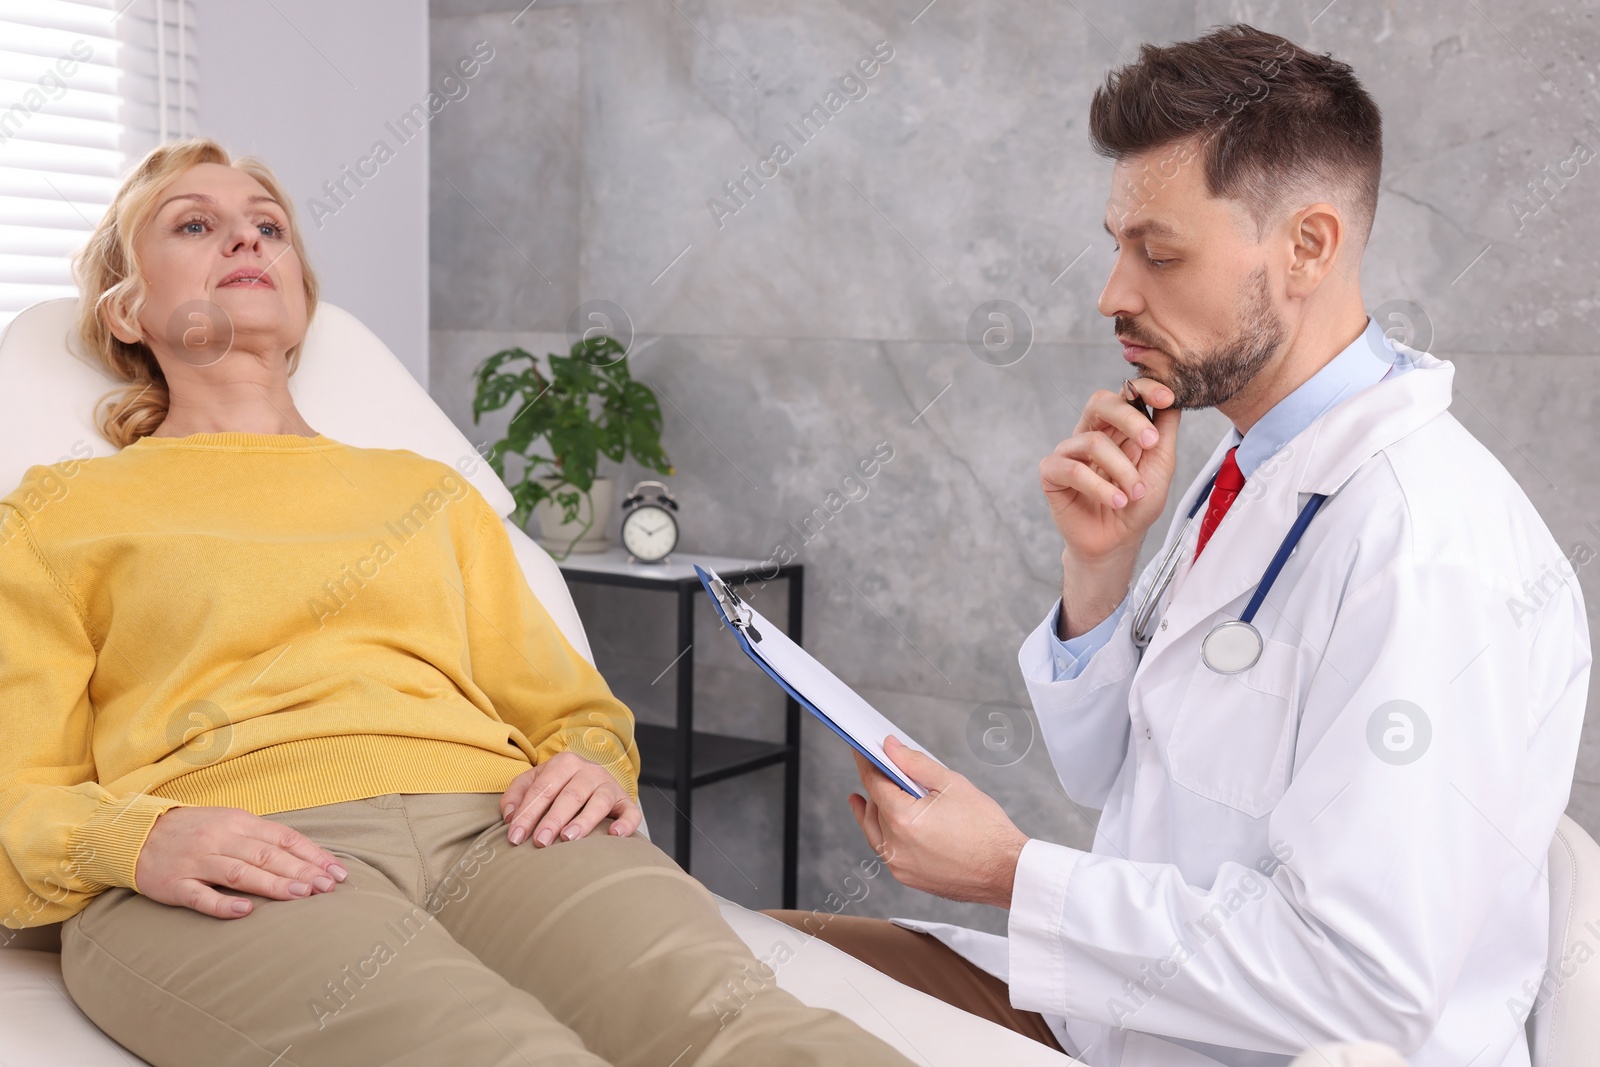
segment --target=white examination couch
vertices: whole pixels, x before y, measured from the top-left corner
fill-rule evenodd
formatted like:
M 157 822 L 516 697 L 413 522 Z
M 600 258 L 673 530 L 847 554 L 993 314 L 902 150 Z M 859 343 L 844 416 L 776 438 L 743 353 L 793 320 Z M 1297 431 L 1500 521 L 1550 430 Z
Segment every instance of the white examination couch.
M 777 983 L 808 1004 L 838 1011 L 920 1063 L 934 1067 L 1003 1064 L 1019 1067 L 1053 1067 L 1077 1062 L 1040 1044 L 911 989 L 822 942 L 813 939 L 799 952 L 804 935 L 777 921 L 723 899 L 722 913 L 757 956 L 771 958 L 780 940 L 798 954 L 777 968 Z M 296 373 L 288 380 L 295 403 L 312 427 L 331 438 L 356 446 L 408 449 L 458 468 L 473 469 L 474 448 L 384 344 L 349 313 L 323 302 L 315 314 Z M 96 400 L 119 383 L 77 355 L 77 340 L 68 340 L 77 301 L 60 298 L 32 306 L 10 323 L 0 342 L 0 496 L 17 487 L 26 468 L 77 456 L 110 454 L 116 450 L 98 434 L 91 417 Z M 0 929 L 0 1065 L 8 1067 L 122 1067 L 146 1063 L 102 1034 L 72 1003 L 61 980 L 58 924 L 17 932 Z M 506 525 L 532 589 L 575 647 L 592 661 L 591 651 L 564 580 L 551 558 L 508 519 Z M 514 498 L 488 465 L 480 460 L 469 479 L 503 516 L 514 510 Z

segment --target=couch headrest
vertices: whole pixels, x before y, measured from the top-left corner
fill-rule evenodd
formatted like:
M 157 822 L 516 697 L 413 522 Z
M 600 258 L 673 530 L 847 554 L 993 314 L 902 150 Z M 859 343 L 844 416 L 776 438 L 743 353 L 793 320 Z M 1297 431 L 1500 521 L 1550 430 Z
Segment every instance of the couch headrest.
M 343 309 L 321 301 L 312 320 L 296 372 L 287 381 L 296 406 L 311 426 L 330 438 L 359 447 L 406 449 L 455 467 L 503 517 L 515 509 L 515 501 L 499 477 L 409 371 L 367 327 Z M 101 396 L 122 384 L 83 356 L 73 326 L 78 300 L 64 297 L 33 305 L 15 317 L 0 339 L 0 496 L 19 485 L 27 468 L 68 458 L 109 455 L 117 451 L 95 428 L 92 414 Z

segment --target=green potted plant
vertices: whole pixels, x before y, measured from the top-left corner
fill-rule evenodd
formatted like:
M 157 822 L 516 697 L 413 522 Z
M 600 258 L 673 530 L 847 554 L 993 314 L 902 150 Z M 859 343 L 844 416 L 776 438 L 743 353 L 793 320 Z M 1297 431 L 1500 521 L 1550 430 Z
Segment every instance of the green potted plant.
M 473 418 L 477 425 L 483 412 L 501 409 L 514 399 L 519 403 L 502 439 L 495 442 L 487 458 L 492 468 L 505 480 L 504 457 L 513 452 L 525 458 L 520 481 L 507 484 L 518 506 L 512 518 L 521 527 L 532 514 L 540 517 L 540 543 L 561 560 L 574 551 L 597 551 L 604 548 L 605 517 L 611 510 L 614 492 L 610 479 L 595 476 L 600 455 L 619 463 L 629 456 L 650 470 L 669 475 L 675 472 L 661 448 L 662 415 L 654 390 L 631 377 L 623 345 L 603 334 L 574 342 L 568 356 L 548 354 L 548 375 L 534 356 L 517 346 L 497 352 L 477 366 Z

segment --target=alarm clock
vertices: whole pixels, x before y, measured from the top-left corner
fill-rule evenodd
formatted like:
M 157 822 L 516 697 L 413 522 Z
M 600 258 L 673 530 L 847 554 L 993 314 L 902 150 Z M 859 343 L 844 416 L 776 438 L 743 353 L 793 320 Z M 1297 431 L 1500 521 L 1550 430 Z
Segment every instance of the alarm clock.
M 632 560 L 643 563 L 660 563 L 676 548 L 679 532 L 674 513 L 680 507 L 665 484 L 654 479 L 637 483 L 622 503 L 625 514 L 621 526 L 621 539 Z M 647 494 L 646 489 L 655 490 Z

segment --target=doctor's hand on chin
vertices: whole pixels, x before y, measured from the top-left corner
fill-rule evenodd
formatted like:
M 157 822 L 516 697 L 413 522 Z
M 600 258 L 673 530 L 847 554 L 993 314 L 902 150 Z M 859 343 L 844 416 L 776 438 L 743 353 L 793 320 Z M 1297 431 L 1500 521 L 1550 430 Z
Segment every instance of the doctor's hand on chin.
M 890 736 L 883 745 L 890 762 L 929 794 L 919 799 L 908 794 L 858 752 L 854 754 L 866 797 L 852 792 L 847 800 L 869 844 L 900 883 L 951 900 L 985 903 L 1009 910 L 1018 859 L 1029 838 L 1017 829 L 998 804 L 961 775 Z

